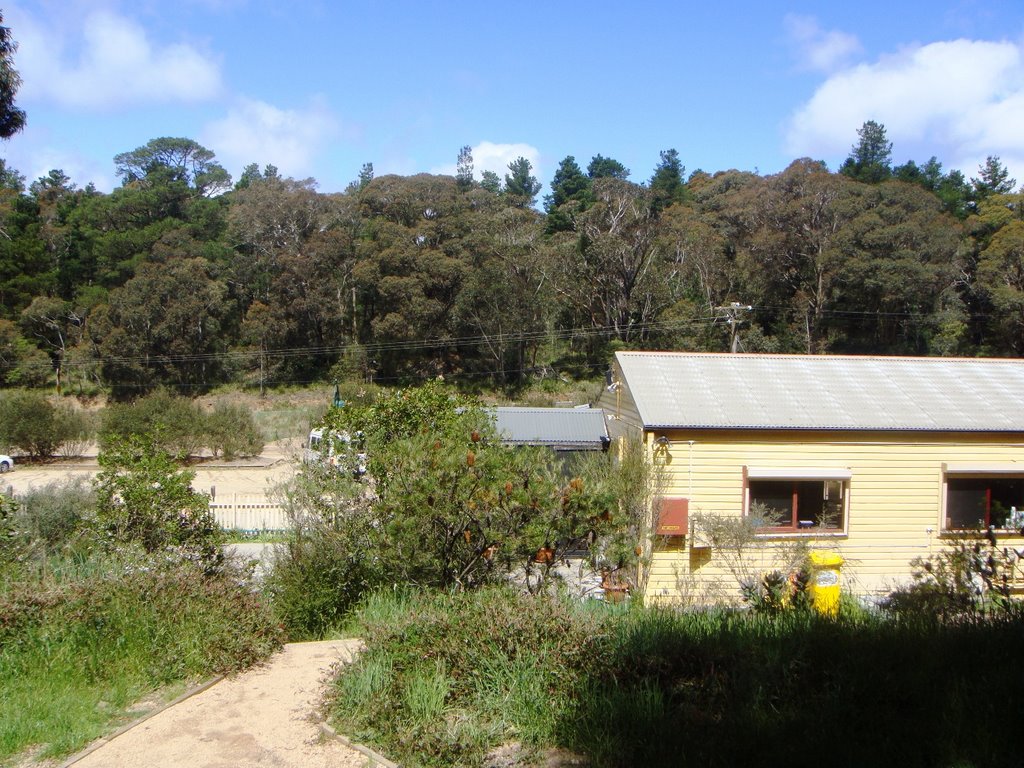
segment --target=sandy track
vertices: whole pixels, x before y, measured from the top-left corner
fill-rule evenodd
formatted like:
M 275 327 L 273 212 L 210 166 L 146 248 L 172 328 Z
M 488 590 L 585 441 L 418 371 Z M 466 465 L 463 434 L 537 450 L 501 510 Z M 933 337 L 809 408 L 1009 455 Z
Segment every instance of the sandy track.
M 313 718 L 323 697 L 328 676 L 337 664 L 350 661 L 358 642 L 354 640 L 288 644 L 265 665 L 219 682 L 210 688 L 163 711 L 117 737 L 72 764 L 77 768 L 136 768 L 141 765 L 156 768 L 227 768 L 272 766 L 276 768 L 354 768 L 367 765 L 366 757 L 338 742 L 322 739 Z
M 287 479 L 294 473 L 297 466 L 292 451 L 278 444 L 269 443 L 260 457 L 232 462 L 206 461 L 189 467 L 196 472 L 192 486 L 198 491 L 209 492 L 214 488 L 217 496 L 234 493 L 264 495 L 275 485 Z M 14 471 L 0 475 L 0 490 L 6 493 L 9 489 L 18 494 L 53 483 L 80 478 L 88 481 L 99 471 L 94 454 L 76 460 L 51 462 L 46 464 L 16 464 Z

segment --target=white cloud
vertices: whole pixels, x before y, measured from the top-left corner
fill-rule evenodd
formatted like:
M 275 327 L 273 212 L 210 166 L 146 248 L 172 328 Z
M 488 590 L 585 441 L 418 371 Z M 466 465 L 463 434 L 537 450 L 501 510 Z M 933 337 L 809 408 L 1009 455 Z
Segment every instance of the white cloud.
M 861 44 L 856 36 L 838 31 L 828 31 L 821 29 L 816 20 L 812 17 L 789 14 L 784 18 L 784 25 L 791 41 L 794 45 L 802 67 L 818 71 L 829 72 L 847 63 L 852 57 L 861 52 Z
M 502 144 L 483 141 L 471 148 L 474 163 L 474 177 L 480 181 L 483 171 L 491 171 L 495 173 L 502 179 L 509 172 L 508 165 L 522 156 L 531 162 L 533 175 L 539 179 L 541 177 L 538 167 L 540 152 L 533 146 L 522 143 L 510 143 Z M 456 171 L 456 163 L 438 166 L 431 169 L 431 173 L 453 175 Z
M 272 164 L 278 167 L 283 175 L 299 178 L 315 174 L 314 160 L 327 141 L 337 130 L 337 122 L 326 107 L 318 102 L 303 110 L 285 110 L 259 100 L 242 98 L 238 100 L 226 116 L 207 125 L 201 133 L 201 143 L 213 150 L 222 164 L 229 169 L 241 169 L 247 164 L 255 162 L 260 165 Z
M 856 130 L 869 118 L 885 124 L 896 163 L 911 158 L 920 162 L 935 154 L 947 168 L 959 168 L 970 176 L 987 155 L 998 155 L 1020 178 L 1024 169 L 1024 86 L 1024 52 L 1015 43 L 958 40 L 911 47 L 870 64 L 863 64 L 831 75 L 788 122 L 786 148 L 794 156 L 844 158 L 856 140 Z
M 73 183 L 82 188 L 91 182 L 99 191 L 110 192 L 118 183 L 111 172 L 110 162 L 100 165 L 77 151 L 37 143 L 19 136 L 13 140 L 9 146 L 6 159 L 8 167 L 17 169 L 26 176 L 26 186 L 46 175 L 53 169 L 63 170 Z
M 143 103 L 197 102 L 217 97 L 222 88 L 219 64 L 211 57 L 186 44 L 159 44 L 151 40 L 145 29 L 134 21 L 104 8 L 90 12 L 80 27 L 40 21 L 20 9 L 13 8 L 9 20 L 16 29 L 19 46 L 17 65 L 24 82 L 19 95 L 26 101 L 54 102 L 65 107 L 100 109 Z M 61 27 L 76 29 L 72 35 L 62 32 Z M 69 47 L 77 53 L 66 53 Z

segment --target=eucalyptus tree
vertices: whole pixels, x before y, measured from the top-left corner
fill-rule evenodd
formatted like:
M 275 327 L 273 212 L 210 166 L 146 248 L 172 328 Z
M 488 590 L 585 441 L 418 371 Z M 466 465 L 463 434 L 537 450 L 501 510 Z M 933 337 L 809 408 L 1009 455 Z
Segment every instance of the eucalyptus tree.
M 562 237 L 559 242 L 562 273 L 557 287 L 572 316 L 570 322 L 597 330 L 613 338 L 632 343 L 643 342 L 650 333 L 649 325 L 669 302 L 669 295 L 663 272 L 665 265 L 657 239 L 657 219 L 652 206 L 652 194 L 650 190 L 617 178 L 604 177 L 595 181 L 593 186 L 594 204 L 575 218 L 574 237 Z
M 226 286 L 209 262 L 200 257 L 171 259 L 165 263 L 148 262 L 141 264 L 135 275 L 122 286 L 112 291 L 108 302 L 92 310 L 86 330 L 101 357 L 103 376 L 117 397 L 133 397 L 160 384 L 170 385 L 185 393 L 200 392 L 225 380 L 226 353 L 229 339 L 226 326 L 235 311 Z
M 472 268 L 468 271 L 455 308 L 455 321 L 461 335 L 476 339 L 473 359 L 466 359 L 466 365 L 490 374 L 500 383 L 519 382 L 526 374 L 526 370 L 538 364 L 537 356 L 548 329 L 554 322 L 557 309 L 554 299 L 554 267 L 549 246 L 543 235 L 545 226 L 542 217 L 533 209 L 502 206 L 478 206 L 464 214 L 472 218 L 473 224 L 466 237 L 466 248 L 472 255 Z
M 353 272 L 360 308 L 360 341 L 383 345 L 377 358 L 381 375 L 390 376 L 413 372 L 449 370 L 458 346 L 453 334 L 454 312 L 463 283 L 472 270 L 471 254 L 466 249 L 466 236 L 472 225 L 468 216 L 473 204 L 495 200 L 487 191 L 460 193 L 455 177 L 420 174 L 410 177 L 388 175 L 375 178 L 358 197 L 363 229 L 356 247 L 356 261 Z
M 227 240 L 232 248 L 227 267 L 229 283 L 243 315 L 244 344 L 256 346 L 260 352 L 253 365 L 259 369 L 261 381 L 307 380 L 323 373 L 334 360 L 334 352 L 296 356 L 288 351 L 303 348 L 338 348 L 352 338 L 355 240 L 358 235 L 357 199 L 353 194 L 325 195 L 318 193 L 313 179 L 297 180 L 275 176 L 254 179 L 249 186 L 233 193 L 228 216 Z

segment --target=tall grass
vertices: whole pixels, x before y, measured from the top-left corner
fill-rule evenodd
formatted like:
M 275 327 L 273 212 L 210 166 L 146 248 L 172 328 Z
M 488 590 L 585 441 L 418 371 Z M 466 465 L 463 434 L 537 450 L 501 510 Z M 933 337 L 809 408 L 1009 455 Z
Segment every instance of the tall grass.
M 378 597 L 361 616 L 367 649 L 359 661 L 341 674 L 333 712 L 338 728 L 375 743 L 404 765 L 480 765 L 489 750 L 518 741 L 536 754 L 549 747 L 562 747 L 586 756 L 593 766 L 802 766 L 987 766 L 1019 764 L 1024 748 L 1024 731 L 1017 724 L 1024 671 L 1024 621 L 1020 614 L 952 626 L 926 620 L 898 621 L 879 615 L 853 611 L 833 621 L 798 611 L 770 617 L 730 611 L 684 613 L 665 610 L 593 608 L 549 598 L 530 599 L 494 589 L 475 594 Z M 436 680 L 443 670 L 448 686 Z
M 62 755 L 80 747 L 132 714 L 132 704 L 152 691 L 247 666 L 265 657 L 280 644 L 280 632 L 265 609 L 236 573 L 204 574 L 196 565 L 180 562 L 110 560 L 62 561 L 59 568 L 45 567 L 11 577 L 0 591 L 0 760 L 32 747 L 41 747 L 41 756 Z

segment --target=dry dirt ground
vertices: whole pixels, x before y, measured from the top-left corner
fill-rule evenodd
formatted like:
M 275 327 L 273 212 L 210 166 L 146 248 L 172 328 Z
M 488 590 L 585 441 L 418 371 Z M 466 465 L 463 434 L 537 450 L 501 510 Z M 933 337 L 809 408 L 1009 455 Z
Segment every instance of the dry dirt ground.
M 243 494 L 266 494 L 272 486 L 285 480 L 293 474 L 300 451 L 293 439 L 267 443 L 261 456 L 229 462 L 210 460 L 203 460 L 189 467 L 196 472 L 193 487 L 199 491 L 210 492 L 215 489 L 216 495 L 236 493 Z M 0 490 L 17 494 L 52 483 L 81 478 L 89 481 L 98 471 L 94 449 L 82 457 L 69 460 L 56 460 L 43 464 L 17 463 L 13 471 L 0 476 Z
M 302 768 L 354 768 L 368 765 L 366 756 L 344 745 L 321 736 L 314 717 L 320 707 L 329 677 L 337 665 L 350 661 L 359 641 L 338 640 L 289 644 L 263 666 L 221 681 L 200 693 L 162 711 L 71 763 L 76 768 L 228 768 L 247 767 Z

